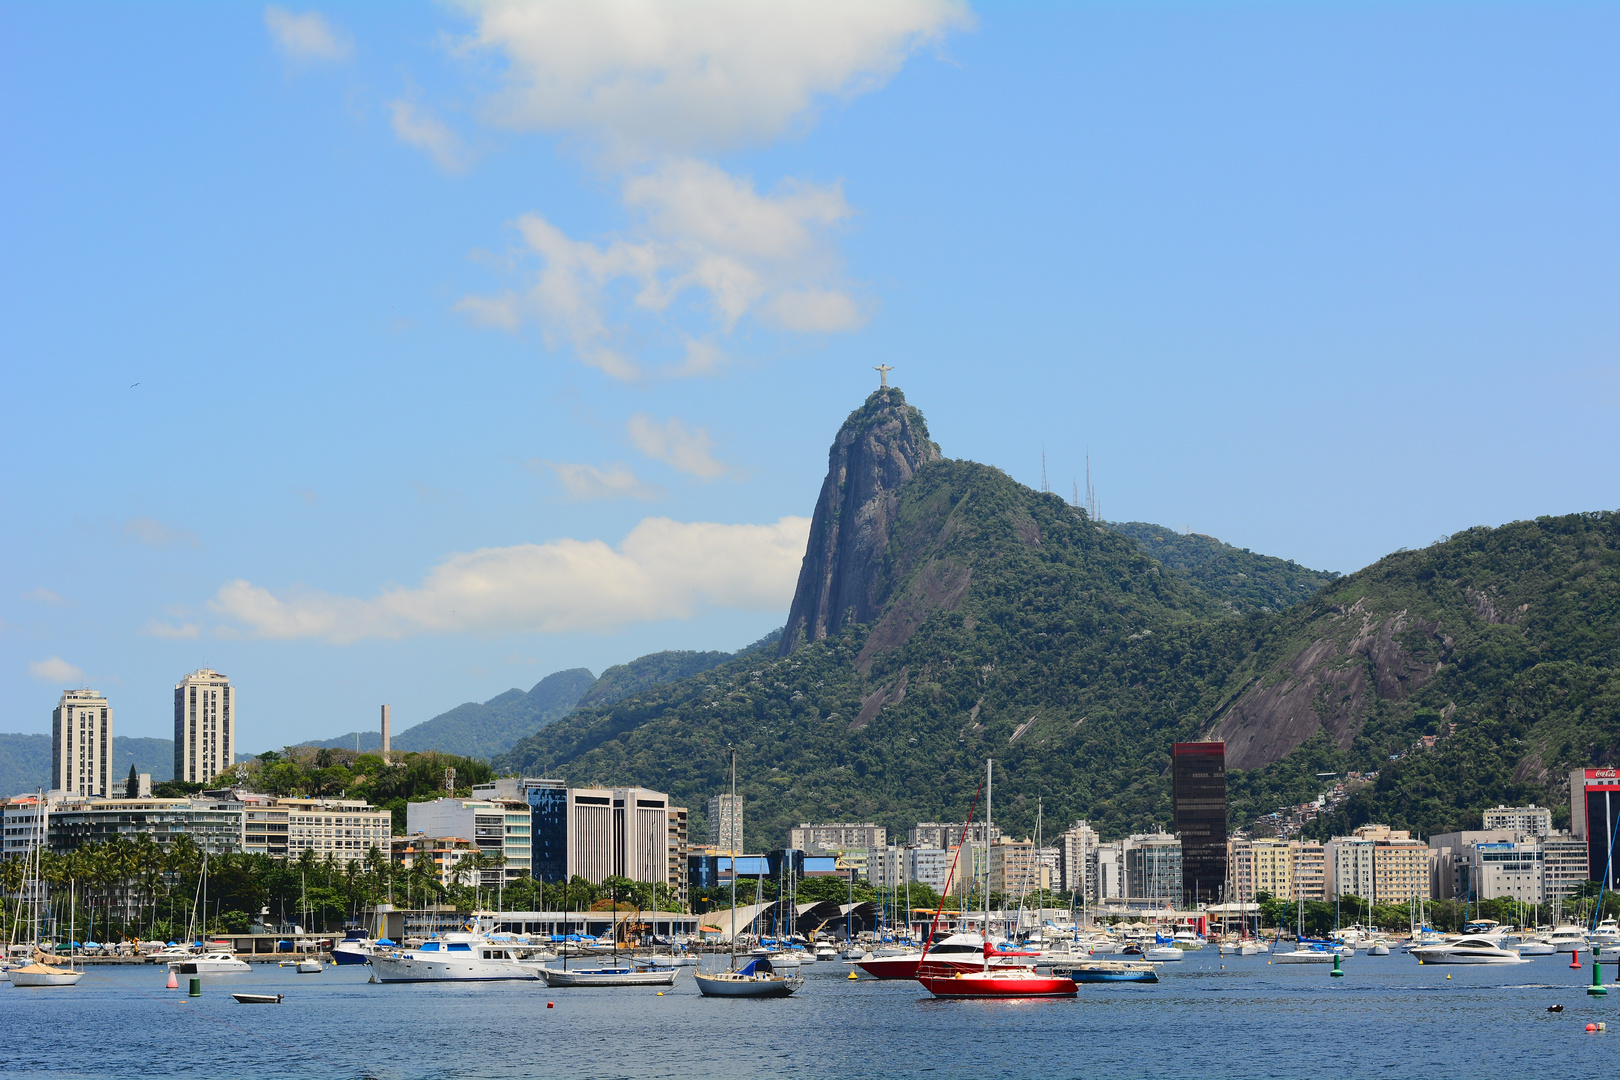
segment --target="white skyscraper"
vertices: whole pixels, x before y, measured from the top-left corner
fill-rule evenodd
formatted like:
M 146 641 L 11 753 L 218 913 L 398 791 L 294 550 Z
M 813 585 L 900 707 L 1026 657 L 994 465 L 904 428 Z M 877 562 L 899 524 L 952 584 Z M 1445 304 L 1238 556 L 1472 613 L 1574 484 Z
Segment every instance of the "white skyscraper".
M 53 714 L 53 754 L 52 787 L 57 790 L 80 795 L 110 795 L 112 779 L 112 713 L 106 698 L 92 689 L 65 690 Z
M 235 727 L 237 712 L 235 695 L 227 677 L 211 669 L 199 669 L 184 678 L 175 688 L 174 707 L 174 779 L 191 783 L 205 783 L 232 764 L 236 743 Z

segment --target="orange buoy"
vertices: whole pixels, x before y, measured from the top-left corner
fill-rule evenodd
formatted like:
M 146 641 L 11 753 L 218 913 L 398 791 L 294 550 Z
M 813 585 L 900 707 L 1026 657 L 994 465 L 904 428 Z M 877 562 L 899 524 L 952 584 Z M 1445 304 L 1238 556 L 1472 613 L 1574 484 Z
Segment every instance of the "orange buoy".
M 1569 966 L 1572 969 L 1580 969 L 1582 966 L 1579 961 L 1579 950 L 1577 949 L 1572 950 L 1572 960 Z
M 1595 1032 L 1597 1029 L 1597 1025 L 1594 1023 L 1588 1023 L 1584 1029 L 1588 1032 Z
M 178 989 L 178 983 L 176 974 L 174 969 L 170 967 L 166 987 L 168 989 Z
M 549 1001 L 545 1004 L 548 1009 L 554 1008 L 554 1003 Z

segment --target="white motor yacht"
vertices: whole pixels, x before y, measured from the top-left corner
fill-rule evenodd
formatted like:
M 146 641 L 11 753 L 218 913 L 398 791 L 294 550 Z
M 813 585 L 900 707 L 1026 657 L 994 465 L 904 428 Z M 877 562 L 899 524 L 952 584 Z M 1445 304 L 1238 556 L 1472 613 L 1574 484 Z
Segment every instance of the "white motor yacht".
M 1601 921 L 1595 929 L 1587 934 L 1588 944 L 1609 948 L 1620 945 L 1620 922 L 1613 918 L 1608 918 Z
M 1300 946 L 1289 952 L 1273 952 L 1273 962 L 1281 964 L 1299 964 L 1332 963 L 1337 953 L 1327 948 L 1304 946 Z
M 235 957 L 234 953 L 226 951 L 210 951 L 194 958 L 173 962 L 168 966 L 177 968 L 180 974 L 227 973 L 240 973 L 250 971 L 250 964 Z
M 1525 939 L 1516 947 L 1521 956 L 1532 956 L 1553 955 L 1557 953 L 1557 948 L 1551 941 L 1538 937 L 1530 937 Z
M 379 952 L 372 955 L 370 961 L 378 982 L 533 980 L 539 978 L 537 967 L 524 964 L 516 945 L 493 942 L 477 932 L 450 932 L 438 936 L 413 949 Z
M 1490 936 L 1476 935 L 1463 937 L 1442 944 L 1425 946 L 1412 950 L 1412 954 L 1425 964 L 1512 964 L 1524 962 L 1517 950 L 1503 948 Z
M 1547 939 L 1559 953 L 1570 953 L 1580 950 L 1584 950 L 1587 946 L 1587 940 L 1586 933 L 1583 928 L 1566 924 L 1558 927 L 1549 935 Z
M 1168 962 L 1174 962 L 1183 960 L 1185 950 L 1172 945 L 1158 945 L 1144 950 L 1143 957 L 1145 961 Z

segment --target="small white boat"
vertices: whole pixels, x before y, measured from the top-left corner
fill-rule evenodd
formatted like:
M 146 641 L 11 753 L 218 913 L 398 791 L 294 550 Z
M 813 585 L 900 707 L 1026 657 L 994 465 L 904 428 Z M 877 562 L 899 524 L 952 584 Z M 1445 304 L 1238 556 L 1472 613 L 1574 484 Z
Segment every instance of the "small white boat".
M 1441 944 L 1425 946 L 1413 950 L 1412 954 L 1423 964 L 1514 964 L 1525 962 L 1518 951 L 1500 947 L 1493 938 L 1486 936 L 1469 936 Z
M 1302 947 L 1288 952 L 1274 952 L 1272 958 L 1274 963 L 1285 964 L 1303 964 L 1332 963 L 1337 953 L 1325 948 Z
M 784 997 L 790 995 L 803 985 L 803 977 L 778 974 L 768 958 L 753 959 L 741 969 L 710 974 L 695 973 L 694 978 L 703 996 L 722 997 Z
M 1375 956 L 1389 956 L 1391 951 L 1387 942 L 1380 940 L 1372 943 L 1368 946 L 1367 951 L 1368 955 Z
M 679 968 L 642 968 L 619 966 L 615 967 L 561 969 L 548 967 L 538 969 L 540 975 L 551 988 L 582 987 L 665 986 L 673 985 Z
M 1175 962 L 1183 960 L 1185 951 L 1181 948 L 1170 945 L 1152 947 L 1144 950 L 1143 956 L 1145 961 L 1170 962 Z
M 231 951 L 212 951 L 190 959 L 170 963 L 170 967 L 177 968 L 180 974 L 229 973 L 241 973 L 251 971 L 250 965 L 236 957 Z
M 822 943 L 815 946 L 814 953 L 814 958 L 818 961 L 832 961 L 838 959 L 838 951 L 833 945 L 826 943 Z
M 1555 955 L 1557 951 L 1556 946 L 1549 941 L 1538 938 L 1531 938 L 1521 942 L 1517 949 L 1521 956 L 1532 956 Z
M 324 969 L 324 965 L 318 957 L 301 960 L 296 965 L 296 973 L 300 974 L 309 973 L 321 973 Z
M 699 958 L 694 955 L 678 954 L 674 955 L 655 955 L 647 958 L 647 963 L 653 968 L 675 968 L 693 966 L 698 964 Z
M 1270 952 L 1269 946 L 1264 942 L 1257 939 L 1244 939 L 1235 946 L 1234 950 L 1238 956 L 1253 956 Z
M 278 994 L 272 995 L 241 993 L 234 993 L 230 995 L 240 1004 L 279 1004 L 283 1001 L 284 995 Z
M 74 985 L 84 977 L 84 971 L 42 962 L 35 962 L 19 967 L 11 968 L 8 973 L 10 980 L 15 987 L 49 987 Z

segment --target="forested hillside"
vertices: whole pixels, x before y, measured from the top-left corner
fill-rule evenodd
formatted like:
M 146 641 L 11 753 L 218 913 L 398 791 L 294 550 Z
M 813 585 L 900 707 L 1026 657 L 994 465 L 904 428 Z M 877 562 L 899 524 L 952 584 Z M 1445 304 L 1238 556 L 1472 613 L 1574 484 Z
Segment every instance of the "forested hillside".
M 1340 576 L 1336 573 L 1312 570 L 1293 561 L 1262 555 L 1227 544 L 1209 535 L 1176 532 L 1159 525 L 1136 522 L 1109 522 L 1108 527 L 1133 538 L 1146 553 L 1199 588 L 1222 600 L 1236 613 L 1279 611 L 1305 600 Z
M 693 809 L 693 836 L 704 836 L 703 805 L 723 787 L 727 745 L 737 745 L 751 847 L 780 843 L 799 820 L 874 820 L 898 829 L 921 819 L 962 816 L 986 756 L 998 759 L 997 819 L 1017 834 L 1033 829 L 1037 798 L 1053 830 L 1085 816 L 1109 836 L 1169 822 L 1168 749 L 1176 738 L 1228 739 L 1233 823 L 1321 793 L 1320 773 L 1356 769 L 1379 774 L 1325 830 L 1375 818 L 1425 833 L 1466 826 L 1497 801 L 1533 801 L 1564 810 L 1563 771 L 1573 764 L 1620 761 L 1620 685 L 1615 678 L 1617 525 L 1614 513 L 1581 514 L 1467 531 L 1421 552 L 1400 552 L 1345 578 L 1147 526 L 1100 526 L 1058 497 L 1029 490 L 988 465 L 928 458 L 925 427 L 894 390 L 891 400 L 868 399 L 839 436 L 801 590 L 862 597 L 876 614 L 853 624 L 811 601 L 786 656 L 762 648 L 695 676 L 643 689 L 612 706 L 585 708 L 516 745 L 496 766 L 583 782 L 659 786 Z M 904 469 L 876 471 L 891 453 L 911 454 Z M 865 565 L 850 567 L 852 550 L 867 551 Z M 853 502 L 843 491 L 866 484 Z

